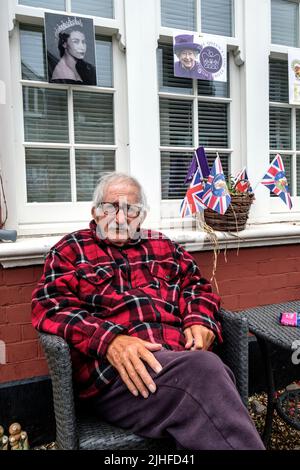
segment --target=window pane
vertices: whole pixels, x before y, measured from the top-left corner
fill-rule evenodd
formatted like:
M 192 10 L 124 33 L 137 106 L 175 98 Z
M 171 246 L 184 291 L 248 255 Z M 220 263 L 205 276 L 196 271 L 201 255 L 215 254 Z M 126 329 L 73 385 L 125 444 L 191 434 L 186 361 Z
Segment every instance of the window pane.
M 296 163 L 297 161 L 296 170 L 297 187 L 296 189 L 297 193 L 297 194 L 295 195 L 300 196 L 300 155 L 297 155 Z
M 92 199 L 94 189 L 98 180 L 103 173 L 106 172 L 114 171 L 115 167 L 115 156 L 114 151 L 107 150 L 76 150 L 76 173 L 77 195 L 77 201 L 91 201 Z
M 291 109 L 282 108 L 270 107 L 270 149 L 291 149 Z
M 188 185 L 183 183 L 185 178 L 194 153 L 161 152 L 161 177 L 162 199 L 181 199 L 185 197 L 186 192 Z M 225 177 L 228 178 L 229 172 L 229 159 L 228 154 L 219 153 Z M 216 158 L 216 154 L 209 154 L 207 151 L 206 153 L 210 169 L 211 168 Z
M 198 94 L 201 95 L 211 96 L 228 97 L 229 95 L 229 81 L 225 82 L 211 81 L 202 80 L 198 80 Z
M 41 8 L 45 8 L 55 10 L 65 10 L 65 0 L 19 0 L 19 4 L 21 5 L 37 7 Z
M 71 0 L 72 10 L 73 13 L 81 13 L 85 15 L 88 15 L 109 18 L 114 18 L 113 0 Z
M 299 5 L 295 2 L 284 0 L 272 0 L 271 5 L 271 40 L 273 44 L 278 44 L 291 46 L 298 47 L 298 11 Z
M 63 90 L 56 90 L 44 89 L 33 87 L 23 87 L 23 94 L 24 120 L 25 141 L 34 142 L 69 142 L 68 131 L 68 118 L 67 95 L 67 91 Z
M 34 26 L 20 25 L 20 43 L 21 57 L 22 75 L 22 79 L 30 80 L 47 81 L 47 77 L 45 55 L 45 42 L 43 28 Z
M 300 109 L 296 109 L 296 149 L 299 150 L 300 150 Z
M 289 103 L 288 77 L 288 62 L 284 60 L 274 59 L 270 59 L 269 64 L 269 97 L 270 101 L 283 102 Z
M 201 28 L 202 32 L 211 34 L 215 34 L 229 37 L 233 36 L 233 13 L 233 4 L 232 0 L 201 0 Z
M 227 112 L 227 104 L 219 103 L 210 103 L 198 102 L 199 141 L 199 145 L 202 145 L 206 147 L 221 147 L 225 148 L 228 147 Z
M 97 81 L 97 85 L 105 87 L 113 87 L 112 70 L 112 44 L 110 39 L 104 38 L 100 36 L 97 36 L 95 46 L 96 44 L 96 59 Z
M 162 92 L 182 93 L 193 94 L 193 84 L 192 79 L 175 77 L 174 74 L 173 49 L 173 46 L 169 45 L 163 45 L 159 45 L 157 57 L 158 62 L 159 90 Z
M 165 152 L 161 152 L 161 179 L 162 195 L 162 199 L 180 199 L 184 198 L 188 185 L 184 184 L 184 180 L 186 176 L 193 154 L 194 153 L 185 153 Z
M 69 158 L 69 150 L 65 149 L 38 149 L 26 149 L 26 169 L 27 191 L 27 202 L 62 202 L 71 201 L 70 163 Z
M 292 186 L 292 156 L 290 155 L 281 155 L 283 162 L 284 167 L 291 195 L 293 195 L 294 192 Z M 276 155 L 277 154 L 275 154 L 270 154 L 270 164 Z M 270 192 L 271 197 L 279 197 L 272 192 Z
M 160 99 L 160 123 L 161 145 L 170 146 L 193 146 L 192 129 L 192 102 L 190 101 L 176 100 Z
M 113 96 L 109 94 L 101 95 L 96 93 L 86 92 L 73 92 L 74 114 L 74 119 L 75 143 L 102 144 L 114 144 L 113 104 Z
M 162 25 L 167 27 L 194 31 L 196 30 L 195 11 L 195 0 L 161 0 L 161 21 Z

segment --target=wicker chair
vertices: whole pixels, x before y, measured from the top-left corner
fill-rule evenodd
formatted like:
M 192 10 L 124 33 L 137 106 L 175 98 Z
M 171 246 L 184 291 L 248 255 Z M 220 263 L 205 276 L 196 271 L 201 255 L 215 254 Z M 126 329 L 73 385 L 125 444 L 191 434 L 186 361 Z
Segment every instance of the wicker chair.
M 56 441 L 59 449 L 71 450 L 76 449 L 85 450 L 89 449 L 108 450 L 136 449 L 155 450 L 169 450 L 176 447 L 172 439 L 146 439 L 136 435 L 131 432 L 118 428 L 100 420 L 76 403 L 73 392 L 71 359 L 69 347 L 63 338 L 39 332 L 39 337 L 47 359 L 52 383 L 54 408 L 56 424 Z M 238 390 L 245 405 L 248 403 L 248 329 L 247 322 L 238 315 L 222 310 L 220 314 L 220 320 L 222 324 L 224 341 L 218 352 L 223 361 L 231 368 L 235 375 Z

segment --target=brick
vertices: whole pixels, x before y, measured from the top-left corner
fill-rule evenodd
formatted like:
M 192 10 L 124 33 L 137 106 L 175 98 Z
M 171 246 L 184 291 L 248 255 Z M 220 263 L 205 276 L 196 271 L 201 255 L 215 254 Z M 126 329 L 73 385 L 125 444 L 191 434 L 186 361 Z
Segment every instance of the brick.
M 44 351 L 40 342 L 38 342 L 38 357 L 43 358 L 45 358 L 45 354 Z
M 273 289 L 273 290 L 278 289 L 282 289 L 286 287 L 288 287 L 288 274 L 284 273 L 286 274 L 275 274 L 268 276 L 261 276 L 258 280 L 260 288 L 259 290 L 263 292 L 266 290 Z
M 38 282 L 42 275 L 43 271 L 44 265 L 40 265 L 42 266 L 34 266 L 33 268 L 34 272 L 33 273 L 33 277 L 36 282 Z
M 22 324 L 31 322 L 31 304 L 29 303 L 24 303 L 26 304 L 11 305 L 7 307 L 6 306 L 6 311 L 7 321 L 12 324 Z
M 34 268 L 32 267 L 23 267 L 19 268 L 12 268 L 4 270 L 3 275 L 3 283 L 8 286 L 15 285 L 19 285 L 26 284 L 34 282 Z
M 226 296 L 223 296 L 221 306 L 225 309 L 234 311 L 238 309 L 239 305 L 239 301 L 238 296 L 234 295 L 230 295 Z
M 291 272 L 287 274 L 287 278 L 288 280 L 287 285 L 290 286 L 298 286 L 300 292 L 300 272 Z
M 248 278 L 244 277 L 240 277 L 242 278 L 236 280 L 233 287 L 232 292 L 233 293 L 238 294 L 249 293 L 256 294 L 261 288 L 260 281 L 259 277 L 252 277 Z
M 0 365 L 0 383 L 4 383 L 10 381 L 19 380 L 46 375 L 49 375 L 48 367 L 45 359 L 39 359 L 34 359 L 14 364 L 10 364 Z
M 26 325 L 22 325 L 21 328 L 21 336 L 23 341 L 37 339 L 37 332 L 32 325 L 33 324 L 28 324 Z
M 6 315 L 6 308 L 2 307 L 0 307 L 0 324 L 6 323 L 7 320 Z
M 16 325 L 12 325 L 6 324 L 0 326 L 0 340 L 4 341 L 6 343 L 13 343 L 17 342 L 21 340 L 21 330 L 20 326 Z
M 277 273 L 275 274 L 287 273 L 292 271 L 294 267 L 294 263 L 289 263 L 289 259 L 273 259 L 275 258 L 271 259 L 267 262 L 263 262 L 259 263 L 258 269 L 258 273 L 261 275 L 267 275 Z
M 8 344 L 7 349 L 7 362 L 10 363 L 20 362 L 28 359 L 32 359 L 37 358 L 38 352 L 37 341 L 25 341 L 27 342 Z
M 0 306 L 11 305 L 26 303 L 31 302 L 32 292 L 36 284 L 30 284 L 25 286 L 16 286 L 0 287 Z

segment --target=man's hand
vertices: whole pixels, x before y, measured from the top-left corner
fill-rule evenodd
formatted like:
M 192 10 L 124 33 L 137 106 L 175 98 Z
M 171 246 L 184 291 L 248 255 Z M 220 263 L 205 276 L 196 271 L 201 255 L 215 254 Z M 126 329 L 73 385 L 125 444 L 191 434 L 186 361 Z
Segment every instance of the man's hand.
M 132 394 L 136 396 L 140 393 L 146 399 L 149 395 L 148 388 L 153 394 L 156 390 L 156 385 L 148 372 L 143 362 L 144 361 L 158 374 L 163 368 L 150 351 L 156 351 L 161 350 L 162 344 L 148 342 L 138 338 L 125 335 L 117 335 L 115 339 L 109 344 L 107 351 L 107 360 L 116 368 L 119 373 L 121 378 Z
M 215 338 L 215 334 L 209 329 L 201 325 L 194 325 L 187 328 L 184 330 L 186 341 L 185 349 L 195 350 L 200 349 L 207 350 L 213 342 Z

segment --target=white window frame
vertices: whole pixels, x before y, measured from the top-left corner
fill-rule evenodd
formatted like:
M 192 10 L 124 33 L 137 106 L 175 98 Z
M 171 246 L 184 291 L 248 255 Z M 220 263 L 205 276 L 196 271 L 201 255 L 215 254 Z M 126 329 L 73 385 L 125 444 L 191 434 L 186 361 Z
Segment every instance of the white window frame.
M 18 234 L 25 235 L 59 233 L 85 226 L 90 219 L 91 201 L 85 202 L 76 202 L 74 198 L 76 181 L 75 166 L 75 149 L 102 149 L 115 151 L 115 158 L 116 170 L 123 171 L 128 171 L 129 164 L 128 151 L 127 105 L 125 97 L 126 93 L 126 83 L 124 83 L 125 63 L 124 51 L 122 47 L 123 33 L 123 26 L 120 27 L 124 14 L 121 0 L 115 0 L 115 19 L 99 18 L 94 18 L 95 30 L 95 35 L 105 35 L 112 37 L 113 73 L 113 87 L 75 86 L 48 83 L 22 79 L 21 70 L 20 37 L 19 24 L 16 25 L 10 40 L 10 48 L 12 76 L 16 78 L 12 86 L 14 117 L 15 149 L 16 161 L 15 174 L 8 177 L 15 182 L 18 217 Z M 24 137 L 23 102 L 22 90 L 24 86 L 68 90 L 69 143 L 25 142 Z M 27 203 L 26 186 L 25 148 L 61 148 L 70 149 L 70 159 L 72 198 L 72 202 Z M 113 106 L 115 143 L 111 145 L 75 144 L 74 139 L 73 104 L 72 95 L 74 91 L 86 92 L 107 93 L 113 95 Z M 15 0 L 15 10 L 11 12 L 19 23 L 32 25 L 38 24 L 43 26 L 44 10 L 37 8 L 18 5 Z M 69 0 L 66 7 L 70 8 Z M 58 12 L 64 14 L 70 11 Z
M 270 197 L 270 220 L 276 222 L 291 221 L 291 222 L 300 220 L 300 195 L 298 196 L 293 196 L 292 199 L 293 206 L 292 211 L 288 209 L 280 198 Z M 270 149 L 270 153 L 278 153 L 281 155 L 291 155 L 292 161 L 292 179 L 291 183 L 295 189 L 297 176 L 296 171 L 296 155 L 300 155 L 300 151 L 296 149 L 296 109 L 299 109 L 299 106 L 287 103 L 269 102 L 269 106 L 284 107 L 292 110 L 291 117 L 292 148 L 291 150 L 274 149 Z M 290 48 L 289 46 L 276 44 L 271 43 L 271 14 L 270 16 L 270 57 L 281 59 L 288 60 L 288 52 Z M 298 23 L 300 26 L 300 0 L 288 0 L 299 5 L 298 10 Z M 300 34 L 298 34 L 298 40 L 300 43 Z M 271 11 L 271 0 L 270 1 L 270 13 Z
M 240 68 L 237 64 L 235 56 L 242 54 L 242 42 L 240 38 L 242 31 L 240 25 L 242 24 L 243 14 L 240 2 L 233 1 L 233 23 L 232 27 L 233 31 L 233 37 L 219 36 L 227 45 L 227 50 L 229 53 L 229 69 L 230 85 L 229 98 L 204 96 L 197 96 L 196 92 L 197 88 L 197 81 L 193 79 L 193 94 L 187 94 L 158 92 L 158 97 L 171 97 L 193 101 L 193 129 L 194 147 L 173 147 L 159 146 L 160 152 L 164 151 L 185 152 L 193 152 L 198 146 L 198 117 L 197 105 L 198 101 L 228 103 L 229 107 L 228 118 L 228 141 L 229 147 L 225 149 L 206 148 L 207 153 L 212 153 L 217 150 L 223 153 L 227 153 L 230 160 L 229 170 L 232 175 L 244 164 L 241 160 L 242 133 L 238 130 L 241 125 L 241 116 L 240 99 L 241 85 L 240 81 L 241 77 Z M 179 227 L 189 223 L 185 219 L 184 223 L 179 215 L 181 199 L 174 200 L 161 200 L 161 222 L 162 226 L 170 226 Z M 160 4 L 158 10 L 159 38 L 159 42 L 172 44 L 175 29 L 163 26 L 161 26 L 161 7 Z M 197 0 L 196 5 L 196 20 L 197 30 L 201 35 L 201 0 Z M 178 34 L 183 33 L 191 34 L 191 31 L 184 31 L 177 28 Z M 204 33 L 207 38 L 213 35 Z

